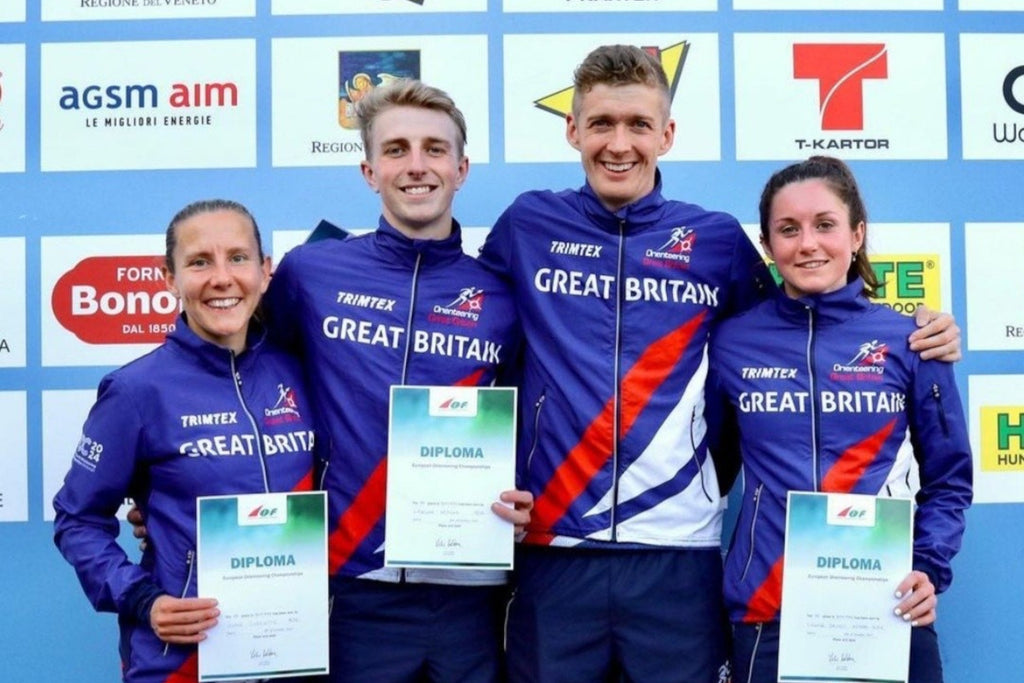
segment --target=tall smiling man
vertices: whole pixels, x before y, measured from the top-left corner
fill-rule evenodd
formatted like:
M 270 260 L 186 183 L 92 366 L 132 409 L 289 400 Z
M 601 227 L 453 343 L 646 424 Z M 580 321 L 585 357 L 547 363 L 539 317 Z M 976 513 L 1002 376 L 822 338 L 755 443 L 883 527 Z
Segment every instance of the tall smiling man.
M 383 567 L 385 486 L 389 389 L 393 385 L 486 385 L 494 382 L 500 365 L 514 355 L 518 337 L 514 307 L 506 285 L 462 252 L 460 226 L 452 217 L 452 200 L 468 175 L 469 163 L 464 151 L 466 128 L 464 117 L 445 93 L 416 81 L 403 81 L 372 91 L 357 106 L 366 158 L 361 165 L 364 180 L 381 196 L 382 214 L 376 232 L 343 240 L 325 240 L 298 247 L 287 254 L 274 275 L 266 298 L 272 325 L 302 357 L 311 381 L 321 426 L 324 468 L 321 485 L 329 493 L 331 598 L 331 681 L 400 683 L 426 681 L 491 683 L 500 677 L 500 590 L 506 574 L 499 571 L 400 569 Z M 466 295 L 467 287 L 483 301 L 475 327 L 453 326 L 431 311 Z M 520 491 L 493 492 L 511 507 L 495 503 L 494 513 L 520 527 L 529 517 L 531 494 Z
M 575 71 L 572 113 L 567 118 L 566 139 L 580 154 L 587 183 L 579 190 L 526 192 L 500 216 L 481 251 L 481 261 L 511 282 L 527 342 L 521 387 L 519 487 L 531 490 L 537 502 L 516 562 L 515 590 L 508 613 L 507 654 L 512 682 L 566 683 L 607 681 L 706 683 L 728 680 L 727 633 L 722 610 L 720 540 L 725 488 L 707 451 L 703 400 L 708 336 L 718 321 L 757 302 L 772 283 L 758 254 L 733 216 L 662 197 L 658 158 L 671 148 L 675 134 L 666 75 L 657 60 L 637 47 L 616 45 L 595 48 Z M 959 345 L 955 326 L 929 343 L 957 358 Z M 950 325 L 946 315 L 934 328 Z

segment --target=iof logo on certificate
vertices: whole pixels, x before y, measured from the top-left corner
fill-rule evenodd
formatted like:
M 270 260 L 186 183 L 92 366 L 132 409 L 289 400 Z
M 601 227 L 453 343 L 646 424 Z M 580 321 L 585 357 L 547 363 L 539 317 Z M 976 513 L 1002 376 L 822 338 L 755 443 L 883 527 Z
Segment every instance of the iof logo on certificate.
M 907 683 L 911 626 L 893 614 L 895 588 L 912 569 L 913 529 L 912 500 L 850 494 L 835 494 L 790 491 L 788 495 L 781 609 L 778 682 L 791 683 Z

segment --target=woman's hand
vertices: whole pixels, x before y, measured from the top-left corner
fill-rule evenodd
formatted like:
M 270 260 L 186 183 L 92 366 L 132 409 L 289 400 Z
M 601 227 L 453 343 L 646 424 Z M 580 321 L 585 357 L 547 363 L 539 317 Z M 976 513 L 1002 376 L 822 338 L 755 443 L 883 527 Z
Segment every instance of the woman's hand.
M 934 586 L 927 575 L 923 572 L 915 570 L 910 573 L 898 586 L 895 594 L 898 599 L 903 598 L 893 612 L 913 626 L 924 626 L 934 623 L 936 619 L 937 597 Z
M 169 595 L 162 595 L 155 600 L 150 611 L 150 623 L 157 636 L 164 642 L 174 644 L 195 644 L 206 638 L 205 631 L 215 625 L 220 612 L 216 607 L 218 601 L 208 598 L 175 598 Z

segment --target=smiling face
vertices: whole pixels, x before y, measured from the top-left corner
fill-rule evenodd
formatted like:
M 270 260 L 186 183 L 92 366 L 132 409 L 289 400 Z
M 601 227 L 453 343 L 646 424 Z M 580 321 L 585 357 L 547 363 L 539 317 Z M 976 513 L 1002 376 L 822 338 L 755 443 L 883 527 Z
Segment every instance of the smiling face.
M 587 180 L 605 207 L 615 211 L 644 197 L 654 189 L 658 157 L 670 150 L 674 140 L 675 124 L 669 117 L 666 95 L 657 88 L 639 83 L 612 85 L 600 83 L 577 96 L 573 112 L 567 118 L 566 136 L 570 144 L 579 151 Z
M 381 196 L 383 214 L 390 224 L 408 237 L 420 239 L 441 239 L 450 235 L 452 220 L 452 204 L 455 192 L 460 188 L 468 173 L 468 159 L 462 155 L 457 127 L 451 118 L 443 111 L 413 106 L 393 106 L 379 113 L 373 122 L 367 150 L 367 159 L 360 164 L 365 181 Z
M 270 259 L 261 257 L 252 222 L 245 216 L 235 211 L 223 209 L 195 214 L 179 223 L 175 229 L 176 243 L 173 250 L 173 272 L 165 266 L 164 273 L 167 288 L 179 297 L 190 328 L 202 339 L 239 353 L 244 350 L 249 321 L 269 283 L 270 273 Z
M 762 236 L 762 246 L 778 267 L 786 293 L 793 298 L 835 291 L 846 285 L 851 267 L 852 255 L 863 245 L 866 226 L 862 221 L 856 226 L 850 226 L 850 210 L 825 180 L 810 179 L 787 184 L 778 190 L 771 201 L 766 238 Z

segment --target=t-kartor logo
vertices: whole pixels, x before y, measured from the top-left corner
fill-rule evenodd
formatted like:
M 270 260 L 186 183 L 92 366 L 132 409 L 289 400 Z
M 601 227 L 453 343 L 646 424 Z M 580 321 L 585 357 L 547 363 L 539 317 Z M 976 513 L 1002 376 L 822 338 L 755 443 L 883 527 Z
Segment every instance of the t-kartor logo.
M 867 79 L 887 79 L 887 46 L 881 43 L 859 44 L 797 44 L 793 44 L 794 78 L 819 80 L 819 106 L 822 130 L 864 130 L 863 82 Z

